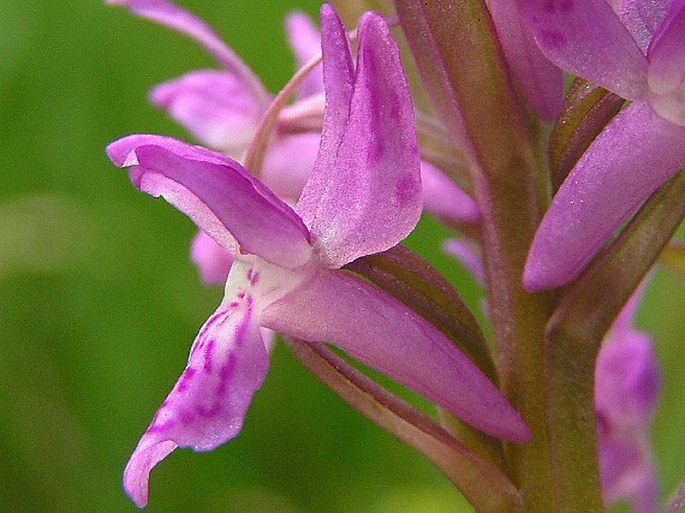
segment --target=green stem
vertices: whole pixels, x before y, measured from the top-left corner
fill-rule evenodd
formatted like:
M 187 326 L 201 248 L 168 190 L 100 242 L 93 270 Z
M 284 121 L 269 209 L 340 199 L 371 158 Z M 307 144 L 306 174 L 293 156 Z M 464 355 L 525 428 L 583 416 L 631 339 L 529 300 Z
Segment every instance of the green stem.
M 551 470 L 551 461 L 545 411 L 545 384 L 543 370 L 544 331 L 551 309 L 549 297 L 543 294 L 532 295 L 523 291 L 521 279 L 527 251 L 544 208 L 540 203 L 546 196 L 540 185 L 546 183 L 536 165 L 524 117 L 510 81 L 485 3 L 481 0 L 436 0 L 429 2 L 414 0 L 396 0 L 398 15 L 437 111 L 459 147 L 470 159 L 474 191 L 482 212 L 482 237 L 494 338 L 498 349 L 500 382 L 503 392 L 524 417 L 534 436 L 529 444 L 509 447 L 508 460 L 513 479 L 522 492 L 528 513 L 550 513 L 556 509 Z
M 565 295 L 554 313 L 549 325 L 545 366 L 549 391 L 548 415 L 550 420 L 550 436 L 554 457 L 553 466 L 558 498 L 564 513 L 602 511 L 597 464 L 597 443 L 595 438 L 594 405 L 594 364 L 602 339 L 616 317 L 670 239 L 685 215 L 685 171 L 681 171 L 651 197 L 614 242 L 604 250 Z

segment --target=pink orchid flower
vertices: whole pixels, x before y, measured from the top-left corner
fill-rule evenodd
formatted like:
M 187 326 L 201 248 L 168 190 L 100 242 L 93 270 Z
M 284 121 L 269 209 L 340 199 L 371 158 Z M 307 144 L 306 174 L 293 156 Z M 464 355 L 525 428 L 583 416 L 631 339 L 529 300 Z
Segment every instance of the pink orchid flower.
M 528 22 L 541 49 L 560 68 L 601 86 L 630 101 L 596 138 L 578 162 L 558 191 L 538 230 L 531 247 L 524 275 L 524 284 L 529 291 L 537 291 L 563 285 L 576 278 L 596 253 L 649 196 L 685 166 L 685 0 L 661 0 L 652 2 L 616 1 L 614 8 L 604 0 L 518 0 L 518 4 Z
M 632 324 L 641 294 L 640 288 L 615 321 L 604 341 L 598 356 L 595 372 L 595 403 L 602 489 L 605 503 L 610 504 L 620 500 L 630 501 L 633 513 L 652 513 L 658 510 L 659 487 L 651 451 L 648 431 L 655 408 L 660 385 L 659 371 L 649 336 L 635 329 Z
M 110 144 L 108 154 L 116 166 L 129 168 L 131 180 L 139 190 L 171 202 L 234 257 L 222 302 L 200 331 L 191 348 L 188 365 L 137 446 L 124 472 L 124 486 L 136 505 L 143 507 L 147 503 L 149 474 L 152 468 L 179 446 L 207 452 L 238 435 L 254 392 L 260 388 L 267 372 L 268 358 L 260 331 L 260 326 L 311 343 L 333 343 L 352 357 L 422 395 L 477 428 L 508 441 L 525 442 L 530 436 L 527 426 L 487 377 L 441 332 L 398 301 L 341 267 L 357 258 L 389 249 L 408 235 L 419 219 L 422 203 L 419 153 L 414 124 L 414 113 L 396 45 L 384 20 L 373 13 L 361 17 L 358 29 L 359 49 L 355 68 L 342 22 L 330 6 L 324 6 L 321 13 L 326 103 L 320 152 L 296 208 L 292 209 L 238 163 L 225 155 L 161 136 L 133 135 Z
M 169 115 L 205 146 L 220 151 L 240 161 L 254 137 L 272 98 L 248 66 L 201 20 L 167 0 L 109 0 L 110 4 L 125 6 L 134 14 L 175 30 L 191 38 L 213 56 L 222 69 L 193 71 L 177 79 L 161 84 L 152 90 L 150 97 L 153 104 L 167 111 Z M 277 131 L 267 148 L 260 179 L 281 198 L 292 204 L 297 201 L 315 161 L 321 133 L 281 133 Z M 458 187 L 440 170 L 426 162 L 421 162 L 424 208 L 439 217 L 467 223 L 478 222 L 481 213 L 472 198 Z M 191 259 L 197 266 L 204 285 L 219 285 L 225 282 L 230 270 L 232 255 L 216 244 L 212 238 L 200 230 L 192 242 Z M 300 13 L 291 13 L 285 21 L 286 33 L 298 66 L 302 66 L 320 51 L 320 34 L 307 17 Z M 287 109 L 289 113 L 320 111 L 324 103 L 321 67 L 315 67 L 299 88 L 297 102 Z

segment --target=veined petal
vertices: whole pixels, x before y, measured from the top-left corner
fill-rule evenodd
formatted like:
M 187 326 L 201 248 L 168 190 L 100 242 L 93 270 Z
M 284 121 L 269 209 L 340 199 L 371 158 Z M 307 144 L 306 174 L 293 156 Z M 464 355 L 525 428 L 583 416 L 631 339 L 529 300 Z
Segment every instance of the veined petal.
M 537 43 L 550 60 L 562 69 L 595 83 L 627 99 L 635 99 L 643 97 L 646 92 L 647 60 L 633 38 L 605 0 L 518 0 L 519 8 L 531 27 Z
M 497 0 L 489 2 L 492 16 L 505 56 L 524 98 L 538 116 L 545 121 L 551 121 L 557 118 L 562 109 L 564 98 L 564 80 L 563 73 L 543 55 L 535 41 L 530 28 L 522 18 L 520 14 L 515 0 Z
M 253 395 L 261 386 L 268 368 L 268 357 L 257 322 L 253 298 L 244 290 L 234 298 L 226 298 L 215 314 L 208 320 L 200 331 L 192 347 L 188 364 L 176 385 L 160 408 L 135 450 L 124 472 L 124 485 L 128 494 L 140 508 L 147 503 L 149 473 L 156 464 L 178 447 L 189 447 L 197 451 L 208 451 L 235 437 L 239 432 Z
M 262 310 L 261 323 L 283 334 L 307 341 L 315 342 L 326 341 L 339 347 L 354 358 L 429 399 L 464 421 L 496 437 L 515 442 L 526 442 L 531 434 L 522 419 L 485 375 L 437 329 L 396 300 L 356 277 L 341 271 L 322 269 L 317 274 L 289 293 Z
M 422 204 L 419 151 L 414 124 L 415 118 L 408 87 L 400 62 L 398 49 L 384 20 L 378 15 L 368 13 L 361 18 L 358 29 L 359 51 L 349 118 L 333 164 L 328 153 L 335 148 L 324 145 L 325 127 L 318 160 L 297 207 L 312 234 L 313 241 L 325 265 L 333 268 L 340 267 L 361 256 L 389 249 L 408 235 L 418 222 Z M 328 78 L 325 74 L 327 93 L 329 86 Z
M 243 252 L 256 255 L 271 263 L 288 268 L 300 267 L 310 259 L 311 251 L 307 230 L 295 212 L 236 162 L 225 156 L 199 147 L 191 146 L 173 139 L 158 136 L 134 135 L 119 140 L 109 145 L 106 152 L 118 167 L 131 167 L 130 174 L 133 183 L 140 190 L 156 197 L 161 196 L 187 215 L 203 230 L 229 250 L 232 238 L 238 242 Z
M 423 209 L 438 217 L 466 223 L 474 223 L 479 221 L 481 217 L 479 207 L 471 197 L 461 189 L 440 170 L 425 161 L 421 161 L 421 177 L 423 196 Z
M 269 97 L 260 81 L 249 68 L 215 33 L 211 28 L 198 18 L 168 0 L 106 0 L 109 4 L 122 6 L 128 8 L 133 14 L 150 20 L 184 34 L 194 40 L 210 54 L 221 66 L 238 77 L 245 83 L 245 87 L 251 90 L 257 98 L 261 98 L 265 106 L 269 103 Z
M 320 51 L 321 45 L 321 37 L 319 32 L 312 23 L 308 16 L 300 12 L 295 12 L 290 14 L 286 17 L 285 24 L 286 32 L 289 44 L 292 49 L 296 59 L 296 63 L 299 69 L 303 66 Z M 313 69 L 300 87 L 299 96 L 301 98 L 313 95 L 323 91 L 323 78 L 321 65 Z
M 263 106 L 259 98 L 255 98 L 251 91 L 233 75 L 224 71 L 204 70 L 189 73 L 175 80 L 158 85 L 151 91 L 150 98 L 152 103 L 159 108 L 163 109 L 177 122 L 183 126 L 198 140 L 209 147 L 220 150 L 233 158 L 240 159 L 255 134 L 263 112 Z
M 203 231 L 199 231 L 192 241 L 191 246 L 191 260 L 197 268 L 201 277 L 203 283 L 207 286 L 221 285 L 225 284 L 233 261 L 233 253 L 221 246 L 211 237 Z
M 645 102 L 634 102 L 617 115 L 594 141 L 563 183 L 537 231 L 529 253 L 524 274 L 524 287 L 531 292 L 561 286 L 577 277 L 591 259 L 650 194 L 685 167 L 685 128 L 670 123 L 655 115 Z

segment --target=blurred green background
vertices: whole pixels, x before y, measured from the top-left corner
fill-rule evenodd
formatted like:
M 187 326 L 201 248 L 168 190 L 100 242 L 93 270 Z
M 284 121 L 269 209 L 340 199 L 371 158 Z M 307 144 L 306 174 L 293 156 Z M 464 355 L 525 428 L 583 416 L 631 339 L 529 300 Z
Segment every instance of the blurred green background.
M 114 512 L 135 510 L 121 489 L 121 473 L 134 446 L 184 366 L 192 338 L 219 301 L 221 289 L 203 289 L 187 257 L 194 226 L 170 206 L 135 192 L 124 173 L 112 167 L 102 150 L 109 141 L 129 133 L 161 133 L 189 139 L 185 132 L 147 104 L 146 93 L 152 85 L 197 68 L 215 66 L 202 50 L 184 38 L 94 0 L 3 0 L 0 4 L 0 511 Z M 284 347 L 276 347 L 268 380 L 254 401 L 241 436 L 213 453 L 198 455 L 182 449 L 153 471 L 149 511 L 316 512 L 425 512 L 470 511 L 446 480 L 419 456 L 361 418 L 299 367 Z M 661 273 L 650 291 L 639 324 L 654 333 L 664 370 L 666 390 L 655 428 L 657 459 L 666 491 L 672 489 L 685 471 L 685 420 L 682 370 L 685 357 L 682 284 Z M 296 7 L 315 16 L 319 2 L 272 1 L 230 2 L 187 0 L 183 5 L 210 22 L 256 71 L 272 91 L 285 82 L 293 65 L 281 29 L 283 14 Z M 475 305 L 479 304 L 470 280 L 426 241 L 426 234 L 445 235 L 436 224 L 426 220 L 410 244 L 435 262 Z

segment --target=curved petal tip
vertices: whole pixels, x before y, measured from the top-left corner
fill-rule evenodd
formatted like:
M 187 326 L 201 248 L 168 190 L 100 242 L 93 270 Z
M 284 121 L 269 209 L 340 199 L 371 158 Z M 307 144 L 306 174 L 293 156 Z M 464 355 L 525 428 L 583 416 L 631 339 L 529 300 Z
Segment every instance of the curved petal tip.
M 149 474 L 153 467 L 167 456 L 178 447 L 176 443 L 171 440 L 153 443 L 152 445 L 143 445 L 144 439 L 143 439 L 130 459 L 124 472 L 123 485 L 127 494 L 139 508 L 146 507 L 148 500 L 148 490 Z

